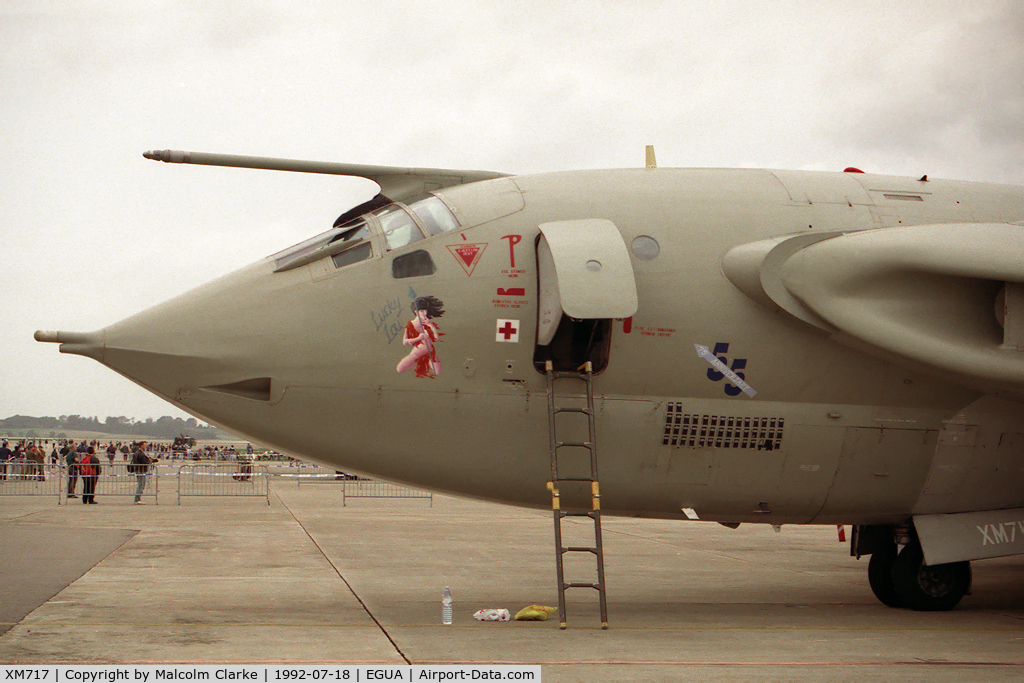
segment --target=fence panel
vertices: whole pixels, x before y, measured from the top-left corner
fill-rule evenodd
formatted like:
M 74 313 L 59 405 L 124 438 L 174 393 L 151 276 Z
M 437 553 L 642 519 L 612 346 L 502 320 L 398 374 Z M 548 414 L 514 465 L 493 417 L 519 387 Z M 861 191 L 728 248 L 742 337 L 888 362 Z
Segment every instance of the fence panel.
M 181 465 L 178 470 L 178 502 L 180 506 L 182 497 L 263 497 L 270 506 L 270 488 L 268 467 L 244 462 L 222 463 L 195 463 Z
M 345 506 L 348 498 L 419 498 L 428 499 L 432 508 L 433 496 L 432 492 L 413 488 L 388 482 L 368 480 L 343 481 L 343 506 Z
M 305 484 L 327 484 L 336 486 L 342 490 L 343 506 L 346 498 L 417 498 L 428 499 L 432 508 L 433 498 L 432 492 L 422 490 L 388 482 L 367 479 L 344 473 L 337 470 L 311 465 L 302 465 L 300 469 L 294 471 L 290 468 L 280 467 L 273 470 L 273 476 L 295 479 L 300 487 Z
M 31 462 L 16 461 L 0 463 L 0 496 L 44 496 L 48 495 L 56 497 L 60 494 L 62 478 L 60 466 L 52 464 L 42 464 Z
M 284 479 L 292 479 L 300 484 L 311 481 L 322 481 L 333 480 L 339 475 L 336 470 L 313 464 L 300 462 L 287 463 L 275 463 L 269 467 L 272 476 Z
M 136 473 L 131 463 L 110 463 L 104 462 L 99 465 L 101 471 L 97 479 L 94 494 L 94 498 L 138 496 L 141 500 L 151 498 L 154 503 L 158 503 L 159 483 L 155 465 L 151 465 L 146 473 L 140 475 Z M 61 471 L 61 487 L 60 491 L 61 503 L 67 503 L 69 495 L 80 496 L 84 492 L 85 482 L 77 466 L 71 466 L 70 471 L 66 468 Z

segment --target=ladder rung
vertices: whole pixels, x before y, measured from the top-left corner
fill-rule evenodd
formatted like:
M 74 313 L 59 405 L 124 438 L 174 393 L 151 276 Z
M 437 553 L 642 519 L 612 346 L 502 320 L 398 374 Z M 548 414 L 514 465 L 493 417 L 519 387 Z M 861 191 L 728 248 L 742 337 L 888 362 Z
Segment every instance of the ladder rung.
M 570 407 L 560 407 L 555 409 L 555 413 L 573 413 L 590 414 L 590 410 L 586 408 Z
M 594 482 L 595 480 L 589 477 L 573 478 L 567 478 L 559 478 L 554 481 L 561 482 Z
M 587 583 L 580 583 L 574 582 L 572 583 L 563 583 L 563 588 L 591 588 L 603 592 L 604 588 L 601 584 Z
M 570 512 L 560 511 L 561 517 L 590 517 L 596 519 L 599 515 L 599 511 L 592 511 L 586 512 Z
M 593 442 L 588 441 L 584 442 L 556 442 L 556 448 L 563 447 L 581 447 L 590 449 L 594 447 Z
M 588 552 L 596 554 L 598 552 L 596 547 L 563 547 L 561 550 L 562 553 L 571 552 Z

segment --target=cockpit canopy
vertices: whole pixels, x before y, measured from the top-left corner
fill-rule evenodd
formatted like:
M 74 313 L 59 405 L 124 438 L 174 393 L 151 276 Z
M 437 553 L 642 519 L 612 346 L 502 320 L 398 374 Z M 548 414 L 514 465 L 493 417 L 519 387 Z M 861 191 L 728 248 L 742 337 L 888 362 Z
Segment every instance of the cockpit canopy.
M 276 265 L 275 272 L 284 272 L 330 256 L 336 269 L 374 257 L 373 243 L 377 241 L 379 253 L 400 249 L 419 240 L 460 228 L 459 222 L 441 199 L 433 195 L 427 195 L 408 204 L 393 202 L 340 225 L 274 255 Z

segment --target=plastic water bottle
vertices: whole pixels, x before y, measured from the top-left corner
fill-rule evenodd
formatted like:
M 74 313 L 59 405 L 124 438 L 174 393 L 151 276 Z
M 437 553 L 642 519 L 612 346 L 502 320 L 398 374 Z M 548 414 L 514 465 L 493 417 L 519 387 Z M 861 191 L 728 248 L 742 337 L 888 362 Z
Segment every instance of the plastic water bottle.
M 441 615 L 442 613 L 442 623 L 446 625 L 451 625 L 453 622 L 453 611 L 452 607 L 453 603 L 450 587 L 446 586 L 443 593 L 441 602 L 442 606 Z

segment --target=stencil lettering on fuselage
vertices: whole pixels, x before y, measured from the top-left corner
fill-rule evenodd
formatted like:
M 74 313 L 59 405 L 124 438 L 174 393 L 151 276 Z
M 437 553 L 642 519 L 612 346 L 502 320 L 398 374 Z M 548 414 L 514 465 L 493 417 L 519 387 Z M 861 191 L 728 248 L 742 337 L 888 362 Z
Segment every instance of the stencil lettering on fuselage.
M 750 387 L 745 381 L 745 374 L 737 371 L 746 368 L 747 358 L 734 358 L 730 366 L 725 355 L 729 350 L 729 343 L 716 342 L 714 350 L 709 352 L 707 347 L 695 344 L 698 355 L 702 356 L 712 367 L 707 370 L 707 378 L 715 383 L 728 377 L 732 383 L 725 383 L 724 388 L 725 393 L 730 396 L 737 396 L 742 392 L 751 397 L 755 396 L 757 392 Z
M 486 243 L 468 243 L 464 244 L 445 245 L 468 276 L 472 275 L 483 254 L 485 249 L 489 245 Z

